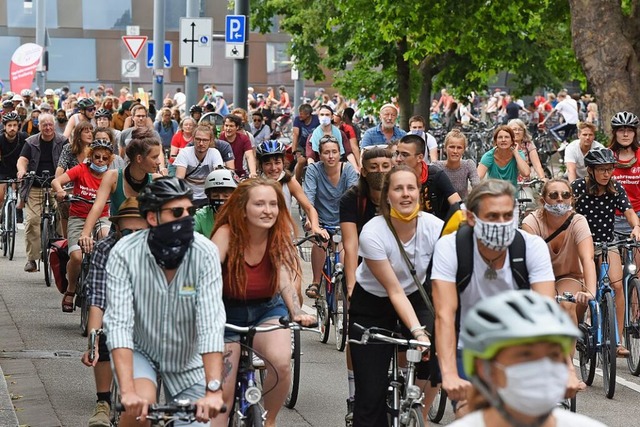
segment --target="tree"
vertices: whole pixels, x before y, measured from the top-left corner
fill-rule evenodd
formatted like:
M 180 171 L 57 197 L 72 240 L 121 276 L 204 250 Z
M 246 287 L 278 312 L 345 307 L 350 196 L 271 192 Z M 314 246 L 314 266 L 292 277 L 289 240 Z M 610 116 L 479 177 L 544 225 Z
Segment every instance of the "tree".
M 600 117 L 608 133 L 610 126 L 609 120 L 616 112 L 624 110 L 640 113 L 640 50 L 639 38 L 640 34 L 640 15 L 637 0 L 622 1 L 600 0 L 570 0 L 572 36 L 575 53 L 583 67 L 588 81 L 594 92 L 600 108 Z

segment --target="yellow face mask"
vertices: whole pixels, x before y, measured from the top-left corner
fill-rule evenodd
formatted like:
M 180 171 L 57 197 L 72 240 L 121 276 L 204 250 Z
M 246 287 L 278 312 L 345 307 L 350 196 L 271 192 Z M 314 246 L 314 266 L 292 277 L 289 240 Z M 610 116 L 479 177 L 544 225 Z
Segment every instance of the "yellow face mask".
M 408 215 L 404 215 L 398 212 L 395 208 L 391 207 L 390 210 L 390 217 L 398 219 L 404 222 L 408 222 L 412 220 L 417 217 L 420 211 L 420 204 L 416 203 L 415 209 L 409 214 Z

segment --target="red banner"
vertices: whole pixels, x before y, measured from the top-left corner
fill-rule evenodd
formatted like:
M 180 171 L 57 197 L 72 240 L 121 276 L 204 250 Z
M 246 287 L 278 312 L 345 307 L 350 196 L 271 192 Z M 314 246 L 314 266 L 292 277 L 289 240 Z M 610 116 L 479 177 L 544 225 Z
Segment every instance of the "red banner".
M 11 91 L 18 94 L 24 89 L 31 88 L 35 73 L 40 61 L 43 51 L 42 47 L 33 43 L 27 43 L 20 46 L 12 55 L 10 67 L 10 85 Z

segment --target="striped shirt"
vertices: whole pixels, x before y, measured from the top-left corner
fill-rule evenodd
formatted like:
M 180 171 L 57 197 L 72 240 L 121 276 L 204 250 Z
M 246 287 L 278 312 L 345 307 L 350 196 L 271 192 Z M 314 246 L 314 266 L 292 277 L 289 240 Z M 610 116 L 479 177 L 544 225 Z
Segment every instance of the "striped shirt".
M 149 230 L 143 230 L 121 239 L 111 251 L 107 264 L 107 307 L 104 318 L 108 349 L 126 348 L 141 352 L 155 367 L 161 375 L 171 395 L 175 395 L 193 385 L 204 380 L 204 371 L 201 353 L 223 352 L 224 340 L 225 309 L 222 300 L 222 284 L 221 267 L 217 248 L 209 239 L 196 233 L 193 241 L 171 283 L 167 283 L 165 274 L 157 264 L 147 245 Z
M 96 306 L 104 311 L 106 307 L 106 290 L 107 278 L 106 265 L 110 251 L 114 247 L 118 240 L 115 233 L 111 233 L 105 238 L 97 242 L 94 249 L 91 254 L 89 270 L 87 276 L 87 299 L 90 306 Z

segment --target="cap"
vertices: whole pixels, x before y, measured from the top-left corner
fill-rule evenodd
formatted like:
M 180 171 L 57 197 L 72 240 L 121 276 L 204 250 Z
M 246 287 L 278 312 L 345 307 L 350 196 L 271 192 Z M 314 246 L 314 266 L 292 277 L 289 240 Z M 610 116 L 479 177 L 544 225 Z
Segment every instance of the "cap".
M 40 104 L 39 109 L 42 111 L 51 111 L 52 108 L 51 105 L 45 102 L 44 102 Z
M 119 206 L 118 214 L 109 218 L 109 221 L 113 222 L 125 218 L 141 218 L 138 201 L 136 197 L 129 197 Z
M 54 90 L 49 88 L 50 89 L 46 89 L 44 93 L 45 96 L 51 96 L 55 95 L 55 94 Z
M 12 97 L 12 101 L 15 102 L 22 102 L 23 100 L 23 99 L 20 95 L 16 94 Z

